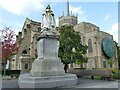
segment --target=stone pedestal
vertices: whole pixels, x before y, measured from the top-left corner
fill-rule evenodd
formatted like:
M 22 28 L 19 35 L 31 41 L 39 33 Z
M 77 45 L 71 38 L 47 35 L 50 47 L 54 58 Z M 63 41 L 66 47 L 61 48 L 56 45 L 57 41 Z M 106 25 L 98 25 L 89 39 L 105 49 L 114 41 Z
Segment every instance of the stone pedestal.
M 59 60 L 58 56 L 59 42 L 56 37 L 50 36 L 40 36 L 37 43 L 38 54 L 38 58 L 36 59 L 32 65 L 32 69 L 30 73 L 32 76 L 43 77 L 48 76 L 61 75 L 65 74 L 63 67 L 63 63 L 62 65 L 60 58 Z
M 72 74 L 65 74 L 65 72 L 63 68 L 63 64 L 62 64 L 60 59 L 58 57 L 59 44 L 57 31 L 52 30 L 50 31 L 43 31 L 37 40 L 37 48 L 38 58 L 35 60 L 34 61 L 32 65 L 32 68 L 29 74 L 21 74 L 19 78 L 18 83 L 20 88 L 50 88 L 63 86 L 74 85 L 77 83 L 77 79 L 76 75 Z
M 71 86 L 76 84 L 77 82 L 77 78 L 75 74 L 66 74 L 57 76 L 53 76 L 41 77 L 34 77 L 29 74 L 22 74 L 24 75 L 20 75 L 18 83 L 20 88 L 49 88 L 60 87 Z

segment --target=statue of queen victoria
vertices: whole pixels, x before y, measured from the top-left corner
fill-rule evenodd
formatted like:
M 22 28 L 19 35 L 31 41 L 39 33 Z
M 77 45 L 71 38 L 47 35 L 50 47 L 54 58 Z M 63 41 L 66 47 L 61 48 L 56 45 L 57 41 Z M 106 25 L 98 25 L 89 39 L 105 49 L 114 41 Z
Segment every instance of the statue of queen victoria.
M 55 19 L 54 18 L 54 14 L 52 10 L 51 9 L 50 5 L 48 5 L 46 9 L 43 13 L 42 16 L 43 14 L 42 21 L 42 31 L 44 31 L 55 30 L 56 26 Z

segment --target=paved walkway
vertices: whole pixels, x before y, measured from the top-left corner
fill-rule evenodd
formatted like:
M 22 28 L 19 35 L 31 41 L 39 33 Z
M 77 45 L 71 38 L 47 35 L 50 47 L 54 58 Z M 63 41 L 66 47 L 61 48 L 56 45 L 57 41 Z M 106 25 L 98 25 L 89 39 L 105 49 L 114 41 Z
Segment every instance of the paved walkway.
M 78 85 L 65 87 L 64 89 L 64 87 L 58 88 L 57 89 L 57 90 L 61 89 L 59 90 L 72 90 L 76 88 L 76 89 L 83 88 L 101 88 L 101 89 L 98 90 L 104 90 L 102 88 L 111 88 L 113 88 L 109 90 L 113 90 L 112 89 L 114 90 L 116 87 L 116 90 L 118 90 L 119 87 L 120 89 L 120 81 L 111 81 L 99 80 L 95 80 L 87 79 L 79 78 L 78 81 Z M 0 80 L 0 84 L 3 84 L 1 85 L 0 85 L 0 89 L 3 88 L 14 88 L 12 87 L 17 88 L 18 88 L 17 80 L 4 80 L 1 82 Z M 83 89 L 85 90 L 87 89 Z
M 118 82 L 110 82 L 106 83 L 102 82 L 104 83 L 96 83 L 92 84 L 80 85 L 74 87 L 76 88 L 118 88 Z
M 117 88 L 120 86 L 118 85 L 120 82 L 116 81 L 110 81 L 96 80 L 92 80 L 80 79 L 81 81 L 80 80 L 81 84 L 74 86 L 69 87 L 72 88 Z M 82 83 L 83 82 L 85 83 Z
M 73 90 L 77 89 L 78 90 L 80 87 L 80 90 L 82 90 L 82 87 L 84 89 L 83 90 L 87 90 L 85 89 L 84 88 L 90 88 L 88 90 L 90 89 L 90 90 L 94 89 L 92 90 L 96 90 L 95 88 L 97 88 L 97 90 L 105 90 L 107 89 L 114 90 L 118 90 L 118 87 L 120 90 L 120 81 L 110 81 L 100 80 L 96 80 L 86 79 L 80 78 L 79 81 L 78 85 L 66 87 L 64 90 L 71 90 L 75 89 Z M 64 88 L 64 87 L 63 86 L 63 88 Z
M 18 81 L 16 80 L 1 80 L 0 82 L 0 90 L 1 90 L 1 88 L 18 88 Z

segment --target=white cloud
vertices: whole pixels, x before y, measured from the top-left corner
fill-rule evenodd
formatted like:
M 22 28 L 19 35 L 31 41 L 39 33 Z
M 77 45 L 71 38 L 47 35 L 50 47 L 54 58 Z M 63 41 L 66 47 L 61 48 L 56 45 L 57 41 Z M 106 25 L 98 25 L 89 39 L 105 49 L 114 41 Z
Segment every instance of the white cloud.
M 74 7 L 70 5 L 70 11 L 74 12 L 72 13 L 83 15 L 84 14 L 84 10 L 83 12 L 82 7 Z
M 113 35 L 114 40 L 117 42 L 118 42 L 118 23 L 114 23 L 111 28 L 112 29 L 106 32 L 111 33 L 109 34 Z M 119 24 L 120 26 L 120 23 Z
M 73 15 L 77 15 L 78 17 L 78 23 L 82 21 L 86 21 L 87 19 L 87 17 L 85 13 L 85 9 L 84 11 L 82 7 L 78 7 L 72 6 L 70 4 L 70 11 L 71 13 L 71 10 Z
M 29 14 L 36 11 L 40 11 L 44 6 L 42 2 L 42 0 L 0 0 L 0 7 L 5 9 L 8 10 L 8 11 L 18 15 L 24 15 Z
M 109 20 L 111 17 L 110 15 L 106 15 L 104 18 L 105 21 Z

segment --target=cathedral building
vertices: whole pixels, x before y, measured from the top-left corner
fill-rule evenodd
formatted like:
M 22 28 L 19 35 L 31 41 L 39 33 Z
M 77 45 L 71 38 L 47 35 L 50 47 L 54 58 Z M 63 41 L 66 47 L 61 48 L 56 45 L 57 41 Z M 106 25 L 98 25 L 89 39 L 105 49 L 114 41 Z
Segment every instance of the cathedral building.
M 39 22 L 34 21 L 29 19 L 30 18 L 26 18 L 26 19 L 22 28 L 22 32 L 19 32 L 17 36 L 16 35 L 16 39 L 17 47 L 19 47 L 19 49 L 16 55 L 13 56 L 11 62 L 11 69 L 15 70 L 16 69 L 20 70 L 25 67 L 25 68 L 29 69 L 27 68 L 31 69 L 31 65 L 33 61 L 36 57 L 37 54 L 35 53 L 37 53 L 36 48 L 37 41 L 36 39 L 39 34 L 39 33 L 41 29 L 41 23 Z M 23 57 L 23 61 L 22 59 Z M 25 59 L 27 60 L 24 60 Z
M 108 33 L 102 31 L 101 32 L 99 27 L 89 22 L 80 22 L 78 25 L 77 21 L 78 23 L 77 18 L 79 17 L 74 16 L 69 14 L 69 2 L 67 2 L 67 16 L 61 16 L 59 19 L 59 26 L 66 25 L 64 24 L 69 25 L 67 24 L 72 25 L 74 26 L 74 30 L 79 33 L 81 37 L 81 41 L 83 45 L 87 45 L 88 47 L 87 53 L 86 55 L 88 58 L 88 62 L 81 65 L 72 64 L 73 68 L 86 68 L 90 69 L 97 68 L 118 68 L 118 64 L 117 49 L 115 43 L 113 39 L 113 36 Z M 107 47 L 109 46 L 104 46 L 107 45 L 109 44 L 111 45 L 108 49 Z M 111 56 L 108 55 L 111 54 Z M 104 45 L 105 42 L 106 44 Z M 105 40 L 106 39 L 108 40 Z M 111 41 L 111 44 L 110 43 Z
M 78 17 L 73 15 L 70 15 L 69 10 L 69 2 L 67 2 L 67 16 L 62 15 L 64 16 L 59 17 L 59 26 L 66 25 L 71 25 L 73 26 L 75 31 L 79 33 L 81 37 L 81 41 L 83 45 L 87 45 L 88 47 L 88 49 L 86 55 L 88 58 L 88 62 L 86 63 L 80 64 L 82 65 L 72 64 L 71 63 L 70 68 L 84 68 L 88 69 L 101 68 L 118 68 L 118 61 L 117 50 L 116 45 L 113 39 L 113 35 L 111 35 L 108 33 L 101 31 L 100 32 L 100 27 L 97 26 L 89 22 L 79 22 L 78 24 Z M 11 63 L 11 69 L 19 69 L 17 70 L 25 69 L 29 70 L 31 69 L 31 65 L 33 61 L 34 60 L 35 60 L 37 56 L 36 48 L 37 40 L 36 42 L 37 36 L 38 36 L 41 29 L 41 23 L 39 22 L 33 21 L 27 18 L 25 21 L 24 26 L 23 24 L 22 32 L 19 32 L 17 37 L 17 41 L 16 41 L 18 45 L 19 49 L 18 53 L 17 54 L 13 56 Z

